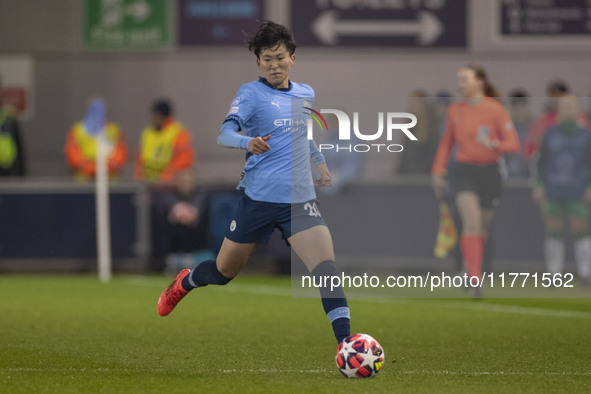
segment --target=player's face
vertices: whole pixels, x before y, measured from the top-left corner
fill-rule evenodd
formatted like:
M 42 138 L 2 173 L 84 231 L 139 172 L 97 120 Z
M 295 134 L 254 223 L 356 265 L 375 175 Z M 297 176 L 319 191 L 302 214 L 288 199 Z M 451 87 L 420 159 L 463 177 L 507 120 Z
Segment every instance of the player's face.
M 460 94 L 464 97 L 474 97 L 483 96 L 483 85 L 482 81 L 477 78 L 473 69 L 467 68 L 461 68 L 458 73 L 458 86 Z
M 256 60 L 261 74 L 269 83 L 278 88 L 289 88 L 289 72 L 295 60 L 295 55 L 290 55 L 284 44 L 282 44 L 276 47 L 263 49 L 260 54 L 260 57 Z

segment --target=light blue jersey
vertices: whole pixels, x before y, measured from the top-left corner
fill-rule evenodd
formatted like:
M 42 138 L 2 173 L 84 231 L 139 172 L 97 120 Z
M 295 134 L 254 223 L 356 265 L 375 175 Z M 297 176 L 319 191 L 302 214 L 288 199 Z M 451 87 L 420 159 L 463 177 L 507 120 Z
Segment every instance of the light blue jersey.
M 260 79 L 241 86 L 232 102 L 226 121 L 233 120 L 237 122 L 247 137 L 260 137 L 271 136 L 267 142 L 270 147 L 269 151 L 259 155 L 247 154 L 246 164 L 238 188 L 243 189 L 252 200 L 279 203 L 301 203 L 316 198 L 310 165 L 310 142 L 307 138 L 306 123 L 307 119 L 305 107 L 311 107 L 314 99 L 314 90 L 306 84 L 290 82 L 290 89 L 277 89 L 268 84 L 264 79 Z

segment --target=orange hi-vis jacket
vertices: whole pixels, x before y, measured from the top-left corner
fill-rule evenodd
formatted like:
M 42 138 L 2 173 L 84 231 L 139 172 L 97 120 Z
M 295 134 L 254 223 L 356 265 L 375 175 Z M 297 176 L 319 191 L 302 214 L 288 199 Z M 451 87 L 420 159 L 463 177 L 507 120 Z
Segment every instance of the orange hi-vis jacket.
M 97 150 L 97 138 L 88 133 L 82 122 L 76 122 L 68 134 L 65 149 L 65 153 L 67 161 L 77 179 L 84 180 L 94 177 L 96 172 L 95 165 Z M 112 122 L 107 122 L 106 127 L 106 135 L 110 148 L 110 152 L 107 160 L 108 172 L 110 176 L 116 176 L 121 169 L 125 165 L 127 158 L 127 149 L 124 137 L 118 125 Z
M 440 142 L 431 170 L 432 174 L 445 175 L 450 153 L 454 145 L 458 144 L 457 161 L 465 164 L 488 165 L 497 163 L 500 154 L 515 153 L 520 149 L 518 136 L 509 115 L 501 103 L 495 99 L 486 96 L 479 103 L 472 105 L 464 101 L 450 105 L 447 114 L 447 125 Z M 487 130 L 490 140 L 497 142 L 496 149 L 491 149 L 477 142 L 477 135 L 481 129 Z
M 153 182 L 162 181 L 170 181 L 179 170 L 190 168 L 193 164 L 195 159 L 195 154 L 191 145 L 191 137 L 182 124 L 169 117 L 164 123 L 162 130 L 157 130 L 152 127 L 147 127 L 143 132 L 141 137 L 140 150 L 136 158 L 135 178 L 139 180 L 145 180 Z

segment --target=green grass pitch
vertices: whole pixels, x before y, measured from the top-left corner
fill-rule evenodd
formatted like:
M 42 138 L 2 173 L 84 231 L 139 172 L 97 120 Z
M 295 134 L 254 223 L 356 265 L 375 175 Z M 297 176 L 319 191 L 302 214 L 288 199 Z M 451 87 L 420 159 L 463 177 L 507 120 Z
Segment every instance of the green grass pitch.
M 119 276 L 106 285 L 89 276 L 22 276 L 6 275 L 0 278 L 0 392 L 5 393 L 93 393 L 191 393 L 233 392 L 240 393 L 317 393 L 381 393 L 400 392 L 451 393 L 522 392 L 536 393 L 555 392 L 575 393 L 591 392 L 591 299 L 493 299 L 474 301 L 467 299 L 350 299 L 353 331 L 371 334 L 384 346 L 386 360 L 384 367 L 374 380 L 347 380 L 340 375 L 334 364 L 336 342 L 318 299 L 299 299 L 290 297 L 289 278 L 241 276 L 225 287 L 212 286 L 194 291 L 165 319 L 156 313 L 156 299 L 169 282 L 170 278 Z

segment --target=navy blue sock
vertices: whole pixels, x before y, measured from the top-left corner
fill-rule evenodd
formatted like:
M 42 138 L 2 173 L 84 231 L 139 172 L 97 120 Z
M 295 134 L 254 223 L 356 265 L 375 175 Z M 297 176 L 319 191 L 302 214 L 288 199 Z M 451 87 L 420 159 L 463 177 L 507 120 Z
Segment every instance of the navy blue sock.
M 232 278 L 225 277 L 217 268 L 215 260 L 206 260 L 195 267 L 182 281 L 182 286 L 184 290 L 189 291 L 197 287 L 202 287 L 210 284 L 219 285 L 224 285 L 231 281 Z
M 323 277 L 327 277 L 338 276 L 339 274 L 334 261 L 328 260 L 321 263 L 313 269 L 311 273 L 314 278 L 316 284 L 326 284 L 329 286 L 321 286 L 319 287 L 323 308 L 332 325 L 335 336 L 339 344 L 345 338 L 350 335 L 350 313 L 347 301 L 343 290 L 341 286 L 336 287 L 331 289 L 330 280 L 325 281 Z

